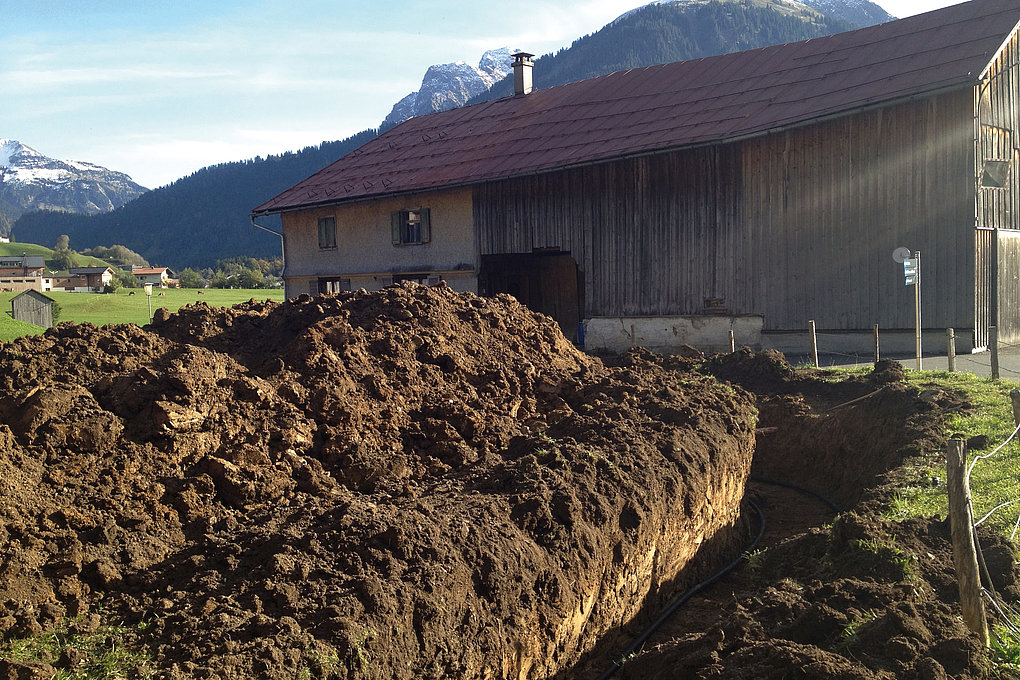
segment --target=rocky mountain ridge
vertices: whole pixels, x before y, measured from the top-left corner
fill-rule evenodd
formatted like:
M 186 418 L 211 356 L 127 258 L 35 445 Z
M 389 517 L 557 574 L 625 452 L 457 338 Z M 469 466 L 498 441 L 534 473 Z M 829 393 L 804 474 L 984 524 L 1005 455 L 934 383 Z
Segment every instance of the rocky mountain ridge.
M 384 130 L 392 127 L 409 118 L 447 110 L 466 104 L 471 98 L 485 92 L 511 72 L 511 55 L 518 50 L 503 47 L 484 52 L 477 67 L 462 61 L 430 66 L 424 75 L 420 89 L 409 94 L 396 103 L 381 125 Z
M 32 210 L 48 210 L 91 215 L 113 211 L 149 190 L 135 182 L 126 174 L 83 161 L 64 161 L 51 158 L 16 140 L 0 139 L 0 234 L 7 234 L 13 221 L 23 213 Z

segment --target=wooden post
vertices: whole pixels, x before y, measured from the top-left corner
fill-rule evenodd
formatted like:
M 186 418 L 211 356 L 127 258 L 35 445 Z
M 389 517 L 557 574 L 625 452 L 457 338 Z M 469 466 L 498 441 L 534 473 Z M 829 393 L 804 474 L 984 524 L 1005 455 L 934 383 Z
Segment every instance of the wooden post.
M 947 448 L 947 485 L 953 553 L 964 620 L 970 629 L 979 636 L 985 646 L 989 646 L 989 633 L 980 591 L 980 581 L 974 536 L 973 520 L 970 504 L 970 493 L 965 470 L 965 441 L 961 439 L 950 439 Z
M 947 354 L 948 372 L 955 372 L 956 369 L 955 364 L 956 353 L 955 344 L 955 332 L 953 328 L 947 328 L 946 332 L 947 340 Z
M 636 346 L 635 324 L 630 324 L 631 347 L 633 350 Z
M 816 333 L 815 322 L 814 320 L 809 320 L 809 332 L 811 353 L 813 364 L 815 368 L 819 367 Z
M 873 327 L 874 337 L 874 363 L 877 364 L 880 360 L 879 337 L 879 326 L 876 322 Z
M 916 332 L 915 337 L 916 367 L 918 371 L 922 370 L 922 340 L 921 317 L 921 295 L 920 291 L 921 281 L 921 268 L 920 251 L 915 251 L 916 264 L 917 270 L 915 287 L 915 324 Z
M 1015 426 L 1020 425 L 1020 389 L 1015 388 L 1010 391 L 1009 396 L 1011 401 Z
M 731 328 L 728 333 L 730 353 L 734 353 L 736 348 L 735 343 L 735 337 L 734 332 Z
M 997 326 L 989 326 L 989 345 L 991 361 L 991 375 L 992 379 L 998 380 L 1000 376 L 999 371 L 998 345 L 997 334 Z

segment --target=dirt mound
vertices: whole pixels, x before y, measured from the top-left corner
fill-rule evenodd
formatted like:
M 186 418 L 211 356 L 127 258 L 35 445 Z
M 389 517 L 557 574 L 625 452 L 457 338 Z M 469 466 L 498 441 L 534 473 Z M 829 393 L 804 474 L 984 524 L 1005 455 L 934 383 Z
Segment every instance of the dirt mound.
M 575 349 L 551 322 L 506 297 L 488 299 L 408 284 L 375 294 L 353 293 L 276 304 L 252 302 L 227 311 L 194 304 L 173 315 L 161 310 L 150 327 L 66 325 L 0 347 L 0 633 L 26 637 L 71 617 L 144 623 L 134 643 L 149 650 L 159 677 L 541 678 L 568 667 L 610 630 L 639 617 L 646 602 L 664 599 L 694 578 L 683 569 L 701 544 L 712 542 L 721 556 L 745 539 L 738 512 L 753 449 L 754 408 L 750 396 L 696 373 L 680 375 L 648 360 L 611 368 Z

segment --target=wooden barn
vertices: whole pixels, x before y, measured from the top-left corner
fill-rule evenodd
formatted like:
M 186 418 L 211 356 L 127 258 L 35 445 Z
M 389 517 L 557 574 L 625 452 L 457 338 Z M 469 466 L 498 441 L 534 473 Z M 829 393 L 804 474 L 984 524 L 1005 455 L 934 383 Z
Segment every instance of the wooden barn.
M 48 296 L 36 290 L 27 290 L 11 298 L 12 309 L 11 314 L 15 320 L 29 323 L 48 328 L 53 325 L 53 311 L 52 307 L 54 300 Z
M 843 348 L 868 347 L 874 324 L 913 347 L 914 295 L 892 253 L 901 246 L 922 253 L 922 326 L 941 343 L 946 327 L 955 328 L 958 348 L 983 348 L 992 324 L 1005 342 L 1020 342 L 1020 191 L 1017 178 L 1020 87 L 1017 0 L 976 0 L 848 33 L 727 55 L 625 71 L 571 84 L 531 91 L 531 54 L 515 55 L 515 96 L 409 120 L 256 208 L 252 216 L 282 215 L 287 296 L 353 288 L 375 289 L 399 280 L 445 281 L 452 287 L 489 294 L 505 291 L 555 318 L 571 336 L 583 327 L 588 347 L 618 349 L 637 344 L 665 350 L 685 342 L 716 350 L 733 329 L 740 344 L 788 349 L 801 345 L 809 319 Z

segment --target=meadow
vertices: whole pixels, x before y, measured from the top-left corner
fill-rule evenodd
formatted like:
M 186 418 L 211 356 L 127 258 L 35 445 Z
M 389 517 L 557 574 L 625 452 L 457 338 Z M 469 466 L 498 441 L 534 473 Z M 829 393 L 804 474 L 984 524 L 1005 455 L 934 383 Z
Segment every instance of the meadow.
M 226 307 L 253 299 L 283 302 L 284 294 L 282 289 L 154 289 L 150 300 L 146 296 L 143 288 L 131 289 L 122 288 L 111 294 L 100 294 L 57 292 L 46 292 L 48 296 L 55 300 L 60 307 L 58 322 L 92 323 L 96 325 L 132 323 L 145 326 L 149 321 L 150 302 L 152 311 L 164 307 L 173 312 L 186 305 L 201 301 L 211 306 Z M 0 341 L 8 341 L 26 335 L 40 334 L 45 330 L 41 327 L 16 321 L 10 315 L 11 307 L 10 300 L 19 293 L 5 292 L 0 294 Z

